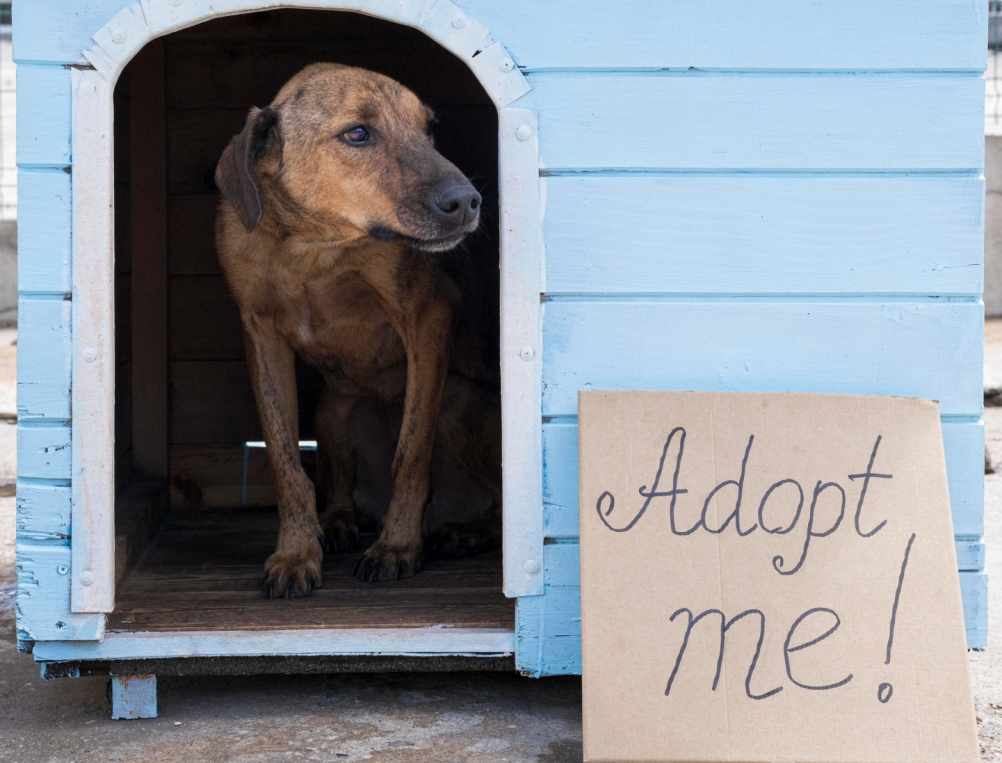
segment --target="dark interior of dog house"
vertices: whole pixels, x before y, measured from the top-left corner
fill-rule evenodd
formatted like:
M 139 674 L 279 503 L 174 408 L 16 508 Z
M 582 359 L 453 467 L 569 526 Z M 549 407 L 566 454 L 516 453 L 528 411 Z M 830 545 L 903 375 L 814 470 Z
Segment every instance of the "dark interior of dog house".
M 353 13 L 279 10 L 219 18 L 152 42 L 128 65 L 115 90 L 116 422 L 116 610 L 107 623 L 109 630 L 136 631 L 455 626 L 514 629 L 514 602 L 503 597 L 500 548 L 462 559 L 427 558 L 422 573 L 399 581 L 369 584 L 349 574 L 360 551 L 325 555 L 322 586 L 306 598 L 270 601 L 261 589 L 262 566 L 274 548 L 278 524 L 272 478 L 248 374 L 240 316 L 217 258 L 213 229 L 220 198 L 213 173 L 223 148 L 243 128 L 250 106 L 265 107 L 288 79 L 312 62 L 344 63 L 387 74 L 411 89 L 436 112 L 435 146 L 473 182 L 483 197 L 480 229 L 456 250 L 438 255 L 445 266 L 454 257 L 486 258 L 497 279 L 498 244 L 497 111 L 465 64 L 417 30 Z M 304 467 L 312 478 L 316 470 L 314 414 L 324 378 L 297 359 L 299 429 Z M 360 524 L 362 543 L 375 539 L 379 527 Z M 487 289 L 497 312 L 497 280 Z M 498 346 L 497 322 L 489 342 Z

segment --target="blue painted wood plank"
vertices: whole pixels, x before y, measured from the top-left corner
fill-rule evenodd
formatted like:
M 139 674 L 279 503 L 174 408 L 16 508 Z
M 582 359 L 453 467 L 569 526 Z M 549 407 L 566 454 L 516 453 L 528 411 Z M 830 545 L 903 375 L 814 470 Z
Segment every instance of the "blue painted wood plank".
M 982 572 L 960 572 L 961 593 L 964 607 L 965 623 L 968 648 L 983 648 L 987 646 L 988 634 L 988 575 Z
M 16 529 L 18 540 L 60 540 L 70 537 L 71 529 L 71 490 L 69 485 L 22 480 L 17 483 L 16 496 Z
M 547 293 L 786 293 L 980 295 L 982 291 L 984 182 L 981 178 L 895 177 L 764 177 L 737 174 L 733 176 L 581 176 L 548 178 L 544 227 Z
M 538 110 L 540 158 L 546 170 L 611 168 L 712 170 L 979 170 L 983 165 L 984 82 L 980 77 L 927 75 L 833 76 L 608 74 L 539 73 L 528 76 L 532 89 L 519 103 Z
M 534 676 L 581 674 L 580 641 L 580 589 L 575 587 L 554 587 L 546 589 L 543 596 L 522 597 L 517 600 L 516 617 L 516 667 L 522 674 Z
M 932 1 L 915 4 L 900 0 L 857 0 L 828 4 L 780 0 L 758 3 L 725 0 L 709 3 L 702 0 L 639 0 L 611 3 L 600 0 L 506 0 L 458 0 L 457 4 L 486 26 L 502 41 L 520 66 L 563 68 L 685 68 L 878 69 L 984 69 L 985 61 L 986 14 L 984 4 L 969 0 Z
M 777 0 L 756 5 L 733 0 L 709 3 L 698 0 L 637 0 L 612 4 L 601 0 L 556 0 L 542 4 L 533 0 L 460 0 L 457 4 L 501 39 L 521 67 L 650 68 L 675 67 L 817 69 L 985 69 L 987 10 L 978 0 L 927 0 L 919 4 L 898 0 L 853 0 L 832 4 Z M 53 14 L 48 0 L 18 0 L 14 8 L 15 29 L 14 54 L 18 60 L 40 60 L 70 63 L 79 60 L 81 50 L 92 45 L 90 37 L 127 2 L 123 0 L 89 0 L 73 3 Z
M 158 714 L 157 703 L 157 680 L 154 674 L 127 676 L 113 676 L 111 685 L 112 705 L 112 719 L 127 719 L 156 718 Z
M 542 430 L 543 456 L 544 463 L 543 480 L 544 531 L 545 538 L 579 538 L 579 505 L 578 427 L 575 420 L 573 423 L 544 423 Z
M 90 37 L 120 9 L 130 4 L 124 0 L 89 0 L 67 3 L 56 12 L 47 0 L 28 0 L 17 4 L 13 11 L 13 54 L 16 61 L 42 61 L 60 63 L 72 63 L 84 60 L 80 52 L 94 44 Z
M 516 613 L 516 664 L 521 673 L 534 676 L 581 674 L 580 640 L 581 629 L 580 616 L 580 580 L 579 547 L 577 543 L 544 545 L 544 595 L 518 598 Z
M 984 545 L 979 539 L 983 531 L 983 463 L 984 429 L 981 423 L 943 423 L 943 436 L 955 537 L 958 536 L 957 547 L 959 570 L 981 570 L 984 564 Z M 575 539 L 579 536 L 578 453 L 578 430 L 576 422 L 551 422 L 543 424 L 544 477 L 544 525 L 546 537 L 553 539 Z M 562 544 L 551 548 L 565 548 Z
M 943 423 L 943 439 L 949 484 L 955 536 L 967 538 L 980 538 L 984 531 L 984 424 L 980 423 Z
M 70 69 L 61 66 L 43 65 L 18 65 L 17 70 L 17 156 L 18 166 L 44 165 L 53 166 L 64 166 L 70 164 L 71 108 L 71 86 Z
M 18 638 L 22 640 L 43 641 L 97 641 L 104 636 L 105 616 L 93 614 L 83 615 L 70 613 L 70 548 L 66 545 L 32 543 L 21 541 L 17 547 L 16 567 L 18 574 L 18 589 L 16 607 Z
M 22 298 L 19 302 L 19 348 L 17 390 L 18 418 L 23 422 L 33 419 L 53 419 L 64 420 L 70 418 L 70 400 L 72 341 L 71 334 L 71 304 L 68 300 Z
M 71 434 L 69 426 L 33 426 L 21 423 L 18 428 L 18 476 L 23 478 L 70 480 L 71 472 Z
M 939 400 L 942 414 L 980 415 L 983 400 L 982 367 L 983 308 L 979 303 L 836 302 L 796 301 L 772 302 L 752 299 L 740 301 L 555 300 L 544 304 L 543 379 L 543 415 L 576 414 L 578 389 L 622 389 L 740 391 L 789 391 L 900 395 Z
M 985 559 L 985 545 L 983 541 L 977 540 L 956 540 L 956 550 L 958 561 L 958 569 L 962 572 L 979 572 L 984 569 Z
M 61 170 L 39 170 L 23 169 L 18 172 L 18 274 L 19 288 L 22 293 L 40 292 L 47 293 L 71 293 L 71 176 Z
M 552 588 L 561 587 L 580 588 L 580 545 L 576 542 L 549 544 L 544 548 L 544 584 Z

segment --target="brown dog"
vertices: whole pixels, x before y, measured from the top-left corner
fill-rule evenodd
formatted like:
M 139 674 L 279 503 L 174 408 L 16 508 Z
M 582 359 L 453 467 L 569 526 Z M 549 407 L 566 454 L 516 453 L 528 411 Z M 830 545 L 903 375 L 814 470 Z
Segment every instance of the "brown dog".
M 222 153 L 215 174 L 222 195 L 215 233 L 220 260 L 241 312 L 251 379 L 276 486 L 280 523 L 276 550 L 265 563 L 265 587 L 270 595 L 307 595 L 320 584 L 324 534 L 336 551 L 355 546 L 357 505 L 385 503 L 385 520 L 378 539 L 357 562 L 352 574 L 371 582 L 408 576 L 420 570 L 424 551 L 424 514 L 435 481 L 435 502 L 457 507 L 479 490 L 488 518 L 475 523 L 448 522 L 438 530 L 436 544 L 443 553 L 474 552 L 497 541 L 500 531 L 500 409 L 498 364 L 459 287 L 474 276 L 450 277 L 436 260 L 478 227 L 481 197 L 460 171 L 435 150 L 430 134 L 431 112 L 413 93 L 385 75 L 334 64 L 313 64 L 293 77 L 266 109 L 252 109 L 244 128 Z M 297 398 L 294 362 L 296 354 L 323 374 L 326 384 L 317 415 L 320 473 L 327 496 L 325 514 L 318 518 L 314 487 L 302 468 L 298 445 Z

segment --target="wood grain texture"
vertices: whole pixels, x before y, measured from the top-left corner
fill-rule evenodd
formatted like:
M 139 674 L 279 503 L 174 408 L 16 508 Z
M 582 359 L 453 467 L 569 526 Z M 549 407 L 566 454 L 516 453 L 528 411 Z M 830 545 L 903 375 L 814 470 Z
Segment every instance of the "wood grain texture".
M 223 276 L 171 276 L 170 284 L 170 360 L 244 360 L 244 336 L 239 310 Z
M 168 198 L 168 246 L 170 262 L 170 272 L 171 276 L 196 275 L 222 275 L 214 240 L 214 228 L 219 196 L 214 194 L 173 195 Z
M 980 295 L 982 288 L 984 182 L 979 178 L 908 178 L 877 176 L 862 177 L 656 176 L 547 177 L 544 235 L 546 246 L 546 292 L 551 293 L 741 293 L 782 294 L 797 293 Z
M 788 391 L 899 395 L 939 400 L 942 415 L 980 415 L 982 404 L 982 306 L 977 303 L 921 303 L 717 301 L 557 301 L 546 303 L 544 316 L 543 415 L 576 414 L 576 394 L 579 389 L 659 389 L 737 391 Z
M 232 507 L 242 505 L 246 486 L 246 505 L 255 507 L 276 505 L 276 500 L 273 478 L 265 449 L 251 449 L 247 452 L 246 484 L 244 480 L 244 448 L 237 444 L 229 445 L 174 445 L 171 449 L 171 502 L 173 506 Z M 310 452 L 304 452 L 300 454 L 308 464 Z
M 251 389 L 246 365 L 243 360 L 221 361 L 171 361 L 171 435 L 173 444 L 242 444 L 246 440 L 262 440 L 257 410 Z M 298 396 L 299 429 L 301 439 L 308 440 L 315 439 L 315 426 L 314 417 L 323 381 L 319 373 L 297 361 L 296 368 Z
M 435 108 L 444 105 L 492 104 L 463 62 L 419 31 L 356 14 L 309 11 L 291 14 L 270 13 L 253 20 L 238 15 L 220 19 L 167 38 L 169 66 L 173 75 L 169 84 L 168 101 L 169 108 L 246 108 L 268 104 L 286 81 L 304 67 L 318 61 L 331 61 L 378 71 L 403 83 Z M 207 70 L 220 76 L 205 77 Z
M 174 657 L 255 656 L 372 655 L 434 656 L 439 655 L 501 656 L 513 654 L 515 637 L 511 630 L 483 628 L 431 628 L 305 629 L 270 630 L 257 632 L 183 631 L 167 633 L 110 633 L 100 642 L 42 642 L 34 644 L 35 661 L 167 659 Z
M 215 194 L 214 170 L 220 155 L 233 136 L 240 132 L 246 120 L 247 108 L 214 109 L 200 109 L 170 110 L 167 115 L 168 165 L 168 189 L 170 194 Z
M 987 10 L 974 0 L 928 0 L 918 5 L 900 0 L 878 3 L 854 0 L 836 5 L 805 4 L 790 0 L 754 6 L 734 0 L 709 4 L 695 0 L 668 3 L 646 0 L 611 4 L 597 0 L 564 0 L 542 4 L 528 0 L 462 0 L 457 4 L 501 39 L 521 67 L 653 68 L 666 67 L 888 69 L 984 69 Z M 15 10 L 15 55 L 16 59 L 70 63 L 80 60 L 80 52 L 92 44 L 90 37 L 125 4 L 124 0 L 98 0 L 72 5 L 60 14 L 50 13 L 45 0 L 20 0 Z
M 17 388 L 18 418 L 23 423 L 33 420 L 66 420 L 70 418 L 71 357 L 72 353 L 71 320 L 71 306 L 68 300 L 22 297 L 19 301 L 18 325 L 19 333 L 19 348 Z
M 72 611 L 99 613 L 112 611 L 114 599 L 114 526 L 115 464 L 114 460 L 115 356 L 114 252 L 113 87 L 94 70 L 73 69 L 73 150 L 74 154 L 72 319 L 73 323 L 73 382 L 71 392 L 73 411 L 73 542 Z M 92 574 L 91 585 L 83 585 L 84 572 Z
M 548 172 L 564 169 L 813 170 L 979 170 L 983 165 L 984 83 L 979 77 L 897 75 L 847 76 L 709 75 L 695 72 L 684 74 L 539 73 L 528 76 L 532 89 L 519 104 L 539 111 L 540 157 Z
M 171 438 L 173 443 L 239 443 L 249 440 L 260 440 L 262 435 L 245 362 L 240 361 L 174 361 L 170 362 L 171 384 Z
M 115 484 L 118 489 L 133 476 L 134 467 L 133 458 L 134 439 L 133 434 L 133 397 L 134 393 L 132 360 L 119 364 L 116 370 L 115 378 L 116 394 L 116 402 L 114 411 L 115 427 Z
M 155 40 L 147 45 L 129 64 L 129 112 L 118 115 L 129 122 L 131 250 L 132 269 L 131 332 L 132 369 L 131 432 L 133 466 L 142 473 L 154 478 L 167 479 L 169 470 L 168 280 L 167 221 L 166 84 L 163 41 Z
M 261 564 L 273 550 L 278 524 L 275 510 L 202 511 L 170 514 L 140 566 L 119 585 L 116 610 L 108 619 L 108 630 L 145 632 L 263 630 L 334 628 L 421 628 L 434 627 L 514 629 L 514 602 L 505 598 L 501 589 L 501 557 L 498 551 L 459 560 L 428 560 L 421 575 L 387 585 L 375 586 L 352 578 L 349 573 L 357 554 L 339 554 L 325 558 L 324 585 L 309 597 L 288 602 L 269 600 L 260 591 Z
M 17 160 L 19 166 L 65 166 L 70 164 L 71 150 L 70 144 L 71 124 L 71 89 L 70 70 L 60 66 L 20 65 L 17 70 L 18 107 L 16 114 L 18 139 Z
M 944 422 L 942 426 L 953 523 L 957 544 L 960 570 L 980 570 L 983 566 L 983 544 L 978 540 L 983 532 L 983 459 L 984 429 L 982 423 L 956 423 Z M 546 422 L 543 427 L 545 536 L 552 539 L 575 539 L 579 536 L 578 449 L 578 429 L 576 421 Z
M 542 289 L 543 245 L 540 227 L 542 212 L 538 175 L 539 160 L 535 114 L 523 109 L 507 108 L 500 111 L 499 120 L 501 273 L 500 288 L 500 355 L 502 410 L 502 443 L 505 571 L 504 586 L 507 596 L 532 596 L 542 593 L 543 520 L 542 511 L 542 454 L 540 417 L 542 363 L 541 308 L 538 297 Z
M 18 173 L 18 269 L 19 289 L 22 294 L 39 293 L 69 294 L 71 287 L 71 175 L 59 169 L 47 170 L 20 169 Z

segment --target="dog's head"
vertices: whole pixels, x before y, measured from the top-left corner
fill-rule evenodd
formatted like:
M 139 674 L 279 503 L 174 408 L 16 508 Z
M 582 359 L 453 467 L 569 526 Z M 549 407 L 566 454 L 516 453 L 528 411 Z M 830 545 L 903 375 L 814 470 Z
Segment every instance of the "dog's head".
M 396 241 L 431 252 L 451 249 L 478 226 L 481 197 L 460 170 L 435 150 L 430 132 L 434 114 L 409 90 L 390 78 L 367 70 L 332 64 L 313 64 L 289 80 L 269 107 L 251 110 L 244 128 L 223 151 L 216 169 L 216 183 L 250 233 L 268 210 L 282 226 L 311 237 L 341 240 L 369 237 L 383 241 Z

